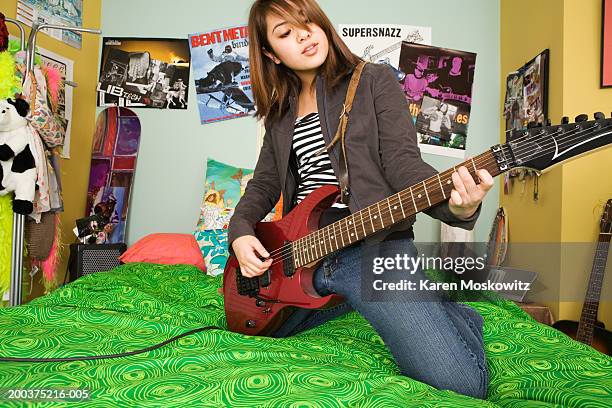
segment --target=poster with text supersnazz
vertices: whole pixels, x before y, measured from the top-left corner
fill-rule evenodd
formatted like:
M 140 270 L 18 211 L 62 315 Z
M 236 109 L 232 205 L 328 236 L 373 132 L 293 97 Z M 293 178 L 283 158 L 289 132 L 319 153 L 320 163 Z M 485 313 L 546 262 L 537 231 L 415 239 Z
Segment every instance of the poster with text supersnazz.
M 425 44 L 431 44 L 432 31 L 431 27 L 425 27 L 408 25 L 388 24 L 338 24 L 338 32 L 341 38 L 353 53 L 367 61 L 377 63 L 385 63 L 389 65 L 397 71 L 399 61 L 401 45 L 402 41 Z
M 255 107 L 251 87 L 248 52 L 249 42 L 246 24 L 204 32 L 189 35 L 193 67 L 193 74 L 196 87 L 197 101 L 201 124 L 205 124 L 245 116 L 255 112 Z

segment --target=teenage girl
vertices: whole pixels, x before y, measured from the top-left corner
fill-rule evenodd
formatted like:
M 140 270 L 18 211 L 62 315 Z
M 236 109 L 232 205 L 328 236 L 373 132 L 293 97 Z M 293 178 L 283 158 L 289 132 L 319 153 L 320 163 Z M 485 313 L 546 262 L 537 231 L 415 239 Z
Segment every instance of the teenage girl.
M 263 274 L 271 265 L 268 252 L 254 235 L 254 226 L 274 207 L 282 191 L 284 216 L 309 193 L 323 184 L 338 184 L 339 160 L 339 145 L 326 149 L 336 131 L 351 74 L 361 60 L 348 49 L 336 32 L 328 18 L 314 0 L 256 0 L 251 8 L 248 25 L 250 44 L 250 73 L 258 118 L 264 118 L 266 133 L 254 174 L 236 208 L 229 225 L 229 243 L 244 276 L 251 277 Z M 368 243 L 356 243 L 325 258 L 314 274 L 314 287 L 322 297 L 336 292 L 345 298 L 345 303 L 328 310 L 298 309 L 272 337 L 290 336 L 352 310 L 359 312 L 375 329 L 391 352 L 402 374 L 436 387 L 483 399 L 487 396 L 488 375 L 482 334 L 483 320 L 479 313 L 467 305 L 437 298 L 411 298 L 411 293 L 404 293 L 399 301 L 367 301 L 361 294 L 362 260 L 366 250 L 379 256 L 395 258 L 397 254 L 418 255 L 413 239 L 413 217 L 376 234 Z M 391 68 L 385 65 L 367 63 L 362 73 L 345 136 L 350 192 L 348 206 L 338 202 L 323 213 L 320 228 L 436 174 L 436 170 L 421 159 L 414 127 L 403 92 Z M 484 169 L 477 170 L 479 183 L 475 182 L 465 167 L 461 166 L 452 176 L 453 189 L 449 200 L 425 210 L 427 214 L 454 226 L 472 229 L 480 211 L 482 199 L 493 184 L 492 176 Z M 414 276 L 424 276 L 419 268 Z M 368 265 L 364 263 L 364 277 Z

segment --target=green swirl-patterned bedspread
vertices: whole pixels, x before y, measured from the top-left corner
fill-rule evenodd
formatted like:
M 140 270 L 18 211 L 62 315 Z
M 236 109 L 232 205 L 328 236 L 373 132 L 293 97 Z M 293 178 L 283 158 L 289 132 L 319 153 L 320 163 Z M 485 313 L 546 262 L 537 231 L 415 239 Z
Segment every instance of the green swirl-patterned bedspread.
M 144 354 L 107 360 L 42 363 L 0 363 L 0 388 L 87 388 L 92 398 L 82 406 L 107 407 L 111 406 L 272 407 L 498 407 L 612 407 L 612 359 L 571 339 L 550 327 L 538 323 L 511 302 L 498 301 L 468 303 L 485 317 L 484 333 L 490 377 L 488 402 L 460 395 L 450 391 L 441 391 L 398 374 L 398 369 L 378 335 L 362 317 L 354 312 L 291 338 L 281 339 L 254 337 L 218 330 L 199 332 Z M 213 278 L 190 266 L 176 265 L 127 264 L 108 272 L 90 275 L 22 306 L 0 310 L 0 355 L 16 357 L 60 357 L 113 354 L 145 348 L 197 327 L 212 325 L 226 327 L 222 299 L 217 290 L 221 285 L 221 277 Z M 0 406 L 22 406 L 23 402 L 4 401 Z M 39 406 L 52 406 L 50 402 L 41 402 Z

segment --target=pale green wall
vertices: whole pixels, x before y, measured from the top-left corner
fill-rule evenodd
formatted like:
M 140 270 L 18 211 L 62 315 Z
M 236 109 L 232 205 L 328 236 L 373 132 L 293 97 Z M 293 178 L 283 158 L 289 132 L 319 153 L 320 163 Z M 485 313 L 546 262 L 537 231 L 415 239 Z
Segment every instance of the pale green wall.
M 256 159 L 256 121 L 250 117 L 204 125 L 199 124 L 194 87 L 191 81 L 189 100 L 189 109 L 185 111 L 136 110 L 142 122 L 142 137 L 129 214 L 127 241 L 129 245 L 144 235 L 155 232 L 191 232 L 196 224 L 202 195 L 206 158 L 210 157 L 237 166 L 254 167 Z M 434 1 L 412 0 L 320 0 L 319 3 L 335 25 L 342 23 L 389 23 L 431 26 L 434 45 L 474 52 L 478 53 L 467 154 L 476 155 L 498 142 L 500 86 L 499 69 L 500 43 L 499 0 L 440 0 Z M 186 37 L 191 33 L 246 23 L 250 0 L 215 1 L 191 0 L 162 1 L 140 0 L 102 0 L 102 28 L 104 36 L 167 37 Z M 477 240 L 486 240 L 498 203 L 500 180 L 487 198 L 481 216 L 475 228 Z M 416 226 L 417 241 L 439 241 L 439 222 L 420 214 Z M 440 171 L 459 163 L 459 159 L 423 154 L 424 159 Z

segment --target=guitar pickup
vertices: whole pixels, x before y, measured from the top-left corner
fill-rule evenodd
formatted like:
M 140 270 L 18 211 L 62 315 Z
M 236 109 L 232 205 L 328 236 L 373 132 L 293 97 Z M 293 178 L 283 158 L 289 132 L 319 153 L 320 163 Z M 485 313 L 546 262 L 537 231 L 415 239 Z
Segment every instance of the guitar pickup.
M 259 277 L 259 282 L 261 287 L 266 287 L 270 285 L 271 281 L 271 272 L 268 268 L 264 274 Z
M 236 271 L 236 284 L 237 290 L 239 295 L 253 297 L 258 295 L 260 287 L 259 281 L 259 277 L 250 278 L 243 276 L 239 268 Z
M 293 251 L 289 251 L 289 255 L 288 253 L 283 260 L 283 271 L 285 276 L 290 277 L 294 275 L 295 273 Z M 285 241 L 285 245 L 291 244 L 291 241 Z

